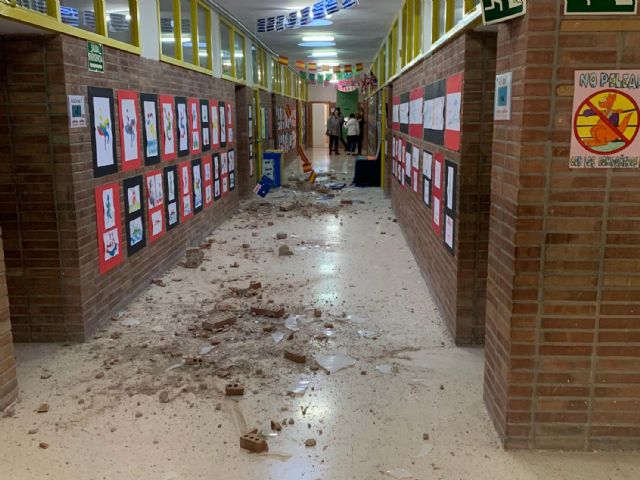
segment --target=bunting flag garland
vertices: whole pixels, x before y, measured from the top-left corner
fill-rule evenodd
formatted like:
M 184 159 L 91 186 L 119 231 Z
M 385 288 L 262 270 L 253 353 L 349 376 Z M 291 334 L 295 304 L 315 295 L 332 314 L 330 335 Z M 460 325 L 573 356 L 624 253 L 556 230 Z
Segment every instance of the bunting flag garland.
M 317 69 L 317 63 L 313 62 L 310 62 L 308 65 L 308 70 L 311 72 L 316 73 Z
M 295 64 L 296 69 L 302 71 L 300 70 L 305 70 L 306 66 L 305 62 L 300 60 L 297 60 Z
M 364 64 L 362 63 L 356 63 L 356 72 L 360 72 L 363 71 L 364 67 Z
M 299 72 L 300 76 L 300 80 L 301 79 L 304 81 L 308 80 L 307 79 L 307 72 L 305 71 L 301 71 Z
M 345 10 L 350 9 L 359 4 L 359 0 L 342 0 L 340 7 L 338 0 L 318 0 L 311 6 L 289 12 L 285 15 L 263 18 L 258 19 L 256 24 L 258 33 L 263 33 L 276 31 L 281 32 L 287 29 L 295 29 L 306 26 L 312 25 L 313 21 L 323 19 L 328 16 L 339 12 L 341 8 Z M 115 20 L 114 24 L 118 22 L 124 26 L 120 18 Z M 170 30 L 170 26 L 165 30 Z
M 289 60 L 288 57 L 280 55 L 278 58 L 278 62 L 282 65 L 288 65 Z
M 298 21 L 298 12 L 294 11 L 293 11 L 288 14 L 288 15 L 285 26 L 288 29 L 295 29 L 299 28 Z
M 301 10 L 301 15 L 300 22 L 301 26 L 305 26 L 308 25 L 312 22 L 311 11 L 311 7 L 306 7 Z
M 348 64 L 346 65 L 345 65 L 344 69 L 345 73 L 352 73 L 352 65 Z
M 333 14 L 338 12 L 339 10 L 338 1 L 336 0 L 326 0 L 325 5 L 326 13 L 329 14 Z
M 322 69 L 324 73 L 325 72 L 329 72 L 331 71 L 331 67 L 328 65 L 323 65 Z
M 337 74 L 340 73 L 341 70 L 340 66 L 334 66 L 333 69 L 333 73 Z
M 313 16 L 314 20 L 320 19 L 324 19 L 326 17 L 325 2 L 326 1 L 322 0 L 317 2 L 313 5 Z

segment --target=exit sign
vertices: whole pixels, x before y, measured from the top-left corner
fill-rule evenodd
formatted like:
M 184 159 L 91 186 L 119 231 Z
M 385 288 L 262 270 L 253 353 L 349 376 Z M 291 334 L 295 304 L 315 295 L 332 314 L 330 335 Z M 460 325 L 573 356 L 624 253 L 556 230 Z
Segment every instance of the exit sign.
M 526 0 L 482 0 L 482 4 L 483 22 L 485 25 L 503 22 L 522 15 L 526 14 Z
M 565 0 L 565 15 L 632 15 L 637 13 L 638 4 L 638 0 Z

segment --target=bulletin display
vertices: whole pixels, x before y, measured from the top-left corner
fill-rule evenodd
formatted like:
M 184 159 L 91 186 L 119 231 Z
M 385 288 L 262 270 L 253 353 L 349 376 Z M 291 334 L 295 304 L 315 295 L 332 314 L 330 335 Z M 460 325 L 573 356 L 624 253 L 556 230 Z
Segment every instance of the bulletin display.
M 98 267 L 101 274 L 105 274 L 123 262 L 125 257 L 134 255 L 150 245 L 161 240 L 166 234 L 235 190 L 237 162 L 235 149 L 229 147 L 235 143 L 234 104 L 210 99 L 88 87 L 93 173 L 96 179 L 122 171 L 137 171 L 137 174 L 118 182 L 105 183 L 94 188 L 96 207 L 96 229 L 98 241 Z M 172 164 L 176 160 L 189 154 L 198 156 Z M 170 164 L 161 168 L 159 162 Z M 124 204 L 124 216 L 120 214 Z

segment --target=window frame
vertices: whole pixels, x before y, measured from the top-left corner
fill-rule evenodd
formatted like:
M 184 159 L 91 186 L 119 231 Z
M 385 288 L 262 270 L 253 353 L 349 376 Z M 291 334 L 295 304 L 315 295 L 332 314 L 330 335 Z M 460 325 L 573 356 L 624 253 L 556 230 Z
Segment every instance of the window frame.
M 229 31 L 229 40 L 231 59 L 231 76 L 223 72 L 222 74 L 222 78 L 230 80 L 237 83 L 246 84 L 247 80 L 247 71 L 246 50 L 247 42 L 246 35 L 237 28 L 232 22 L 225 18 L 220 17 L 219 21 L 219 25 L 224 24 Z M 235 39 L 236 34 L 241 37 L 243 48 L 243 77 L 238 77 L 237 73 Z M 222 29 L 218 27 L 219 35 L 218 35 L 220 43 L 221 41 Z

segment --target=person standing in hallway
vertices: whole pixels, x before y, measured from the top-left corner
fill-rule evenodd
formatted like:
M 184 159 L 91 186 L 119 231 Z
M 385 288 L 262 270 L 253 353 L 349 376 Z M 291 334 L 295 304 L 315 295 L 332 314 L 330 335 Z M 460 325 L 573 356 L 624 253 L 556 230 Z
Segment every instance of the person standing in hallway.
M 335 111 L 337 111 L 340 120 L 340 124 L 339 139 L 343 146 L 346 151 L 348 146 L 343 137 L 343 133 L 342 128 L 345 122 L 344 116 L 342 114 L 340 107 L 336 107 Z
M 359 128 L 358 141 L 358 156 L 362 155 L 362 150 L 364 135 L 364 127 L 365 125 L 364 112 L 361 108 L 358 112 L 356 119 L 357 119 Z
M 339 115 L 337 109 L 332 113 L 327 122 L 327 134 L 330 138 L 330 150 L 329 154 L 331 155 L 332 153 L 339 154 L 338 147 L 340 135 L 340 132 L 342 128 L 342 120 Z
M 359 136 L 359 123 L 354 114 L 351 113 L 348 120 L 346 121 L 345 126 L 347 130 L 348 147 L 347 148 L 347 155 L 355 155 L 357 145 Z

